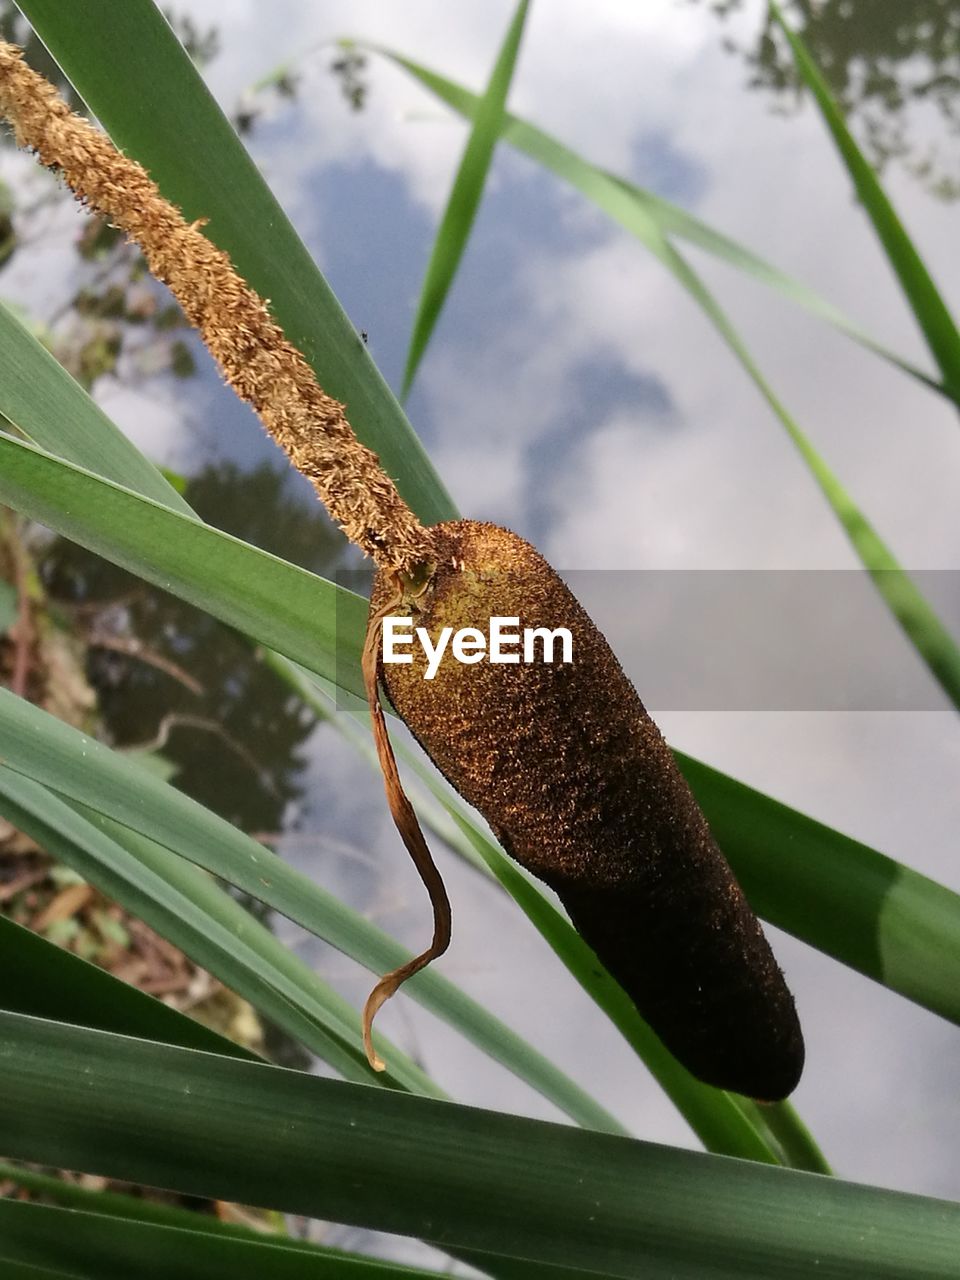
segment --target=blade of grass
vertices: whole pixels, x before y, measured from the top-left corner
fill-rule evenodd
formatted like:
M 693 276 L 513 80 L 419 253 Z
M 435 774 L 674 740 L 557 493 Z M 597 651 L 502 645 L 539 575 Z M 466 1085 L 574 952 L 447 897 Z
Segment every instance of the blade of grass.
M 755 908 L 765 919 L 928 1009 L 960 1025 L 960 897 L 923 875 L 678 751 L 676 757 L 719 842 Z
M 38 1267 L 29 1264 L 10 1261 L 5 1266 L 5 1278 L 9 1276 L 9 1280 L 88 1280 L 88 1278 L 80 1276 L 74 1271 L 69 1272 Z
M 269 1236 L 255 1229 L 185 1208 L 116 1191 L 97 1190 L 22 1166 L 0 1160 L 0 1181 L 8 1181 L 63 1208 L 84 1210 L 107 1218 L 132 1219 L 139 1222 L 207 1231 L 212 1234 L 239 1239 L 270 1240 Z M 281 1240 L 294 1248 L 310 1250 L 313 1246 L 294 1237 L 281 1236 Z M 0 1200 L 0 1206 L 15 1202 Z
M 206 217 L 205 233 L 230 256 L 240 273 L 269 303 L 288 339 L 307 357 L 325 390 L 346 405 L 348 416 L 361 440 L 380 455 L 385 468 L 420 518 L 428 524 L 454 516 L 453 506 L 421 445 L 357 333 L 160 10 L 149 0 L 87 0 L 82 6 L 64 5 L 57 0 L 23 0 L 20 7 L 75 89 L 121 149 L 144 165 L 166 196 L 182 209 L 188 221 Z M 162 86 L 162 92 L 151 92 L 147 109 L 143 86 Z
M 945 383 L 955 391 L 960 390 L 960 332 L 941 294 L 876 174 L 856 143 L 829 88 L 801 38 L 786 22 L 778 3 L 770 0 L 770 12 L 787 39 L 802 82 L 806 84 L 818 106 L 853 183 L 860 201 L 873 226 Z
M 402 396 L 406 398 L 456 274 L 475 219 L 496 145 L 502 130 L 505 111 L 530 0 L 520 0 L 500 49 L 485 91 L 479 99 L 468 139 L 434 242 L 417 306 L 403 377 Z
M 193 514 L 183 498 L 116 426 L 8 307 L 0 301 L 0 413 L 38 444 L 70 462 L 93 467 L 99 474 L 115 479 L 182 514 Z
M 107 1214 L 97 1204 L 102 1194 L 92 1193 L 93 1207 L 67 1209 L 0 1199 L 0 1257 L 5 1267 L 14 1263 L 65 1269 L 66 1274 L 89 1280 L 116 1280 L 133 1275 L 139 1280 L 273 1280 L 410 1280 L 437 1280 L 435 1273 L 283 1238 L 276 1239 L 253 1231 L 224 1231 L 221 1223 L 209 1215 L 183 1212 L 178 1216 L 191 1221 L 153 1221 Z M 147 1202 L 116 1196 L 113 1201 L 127 1199 L 147 1207 Z
M 191 1018 L 34 933 L 0 914 L 0 970 L 5 978 L 0 990 L 0 1005 L 7 1010 L 178 1045 L 247 1058 L 255 1055 Z M 0 1168 L 0 1183 L 6 1176 Z
M 66 864 L 153 927 L 197 963 L 219 977 L 346 1078 L 367 1084 L 376 1080 L 362 1051 L 356 1012 L 209 877 L 149 839 L 107 823 L 90 821 L 45 787 L 5 766 L 0 767 L 0 813 Z M 389 1043 L 383 1053 L 389 1064 L 386 1084 L 438 1096 L 439 1091 L 431 1079 Z
M 416 1236 L 443 1246 L 620 1276 L 697 1280 L 856 1275 L 932 1280 L 953 1278 L 960 1241 L 960 1207 L 950 1203 L 484 1111 L 321 1079 L 305 1074 L 8 1014 L 0 1014 L 0 1130 L 11 1155 L 197 1194 Z
M 852 547 L 890 611 L 933 676 L 955 706 L 960 710 L 960 647 L 861 510 L 857 506 L 770 386 L 722 309 L 687 262 L 660 236 L 651 242 L 651 247 L 704 311 L 783 426 L 845 532 Z
M 590 163 L 554 137 L 514 114 L 504 113 L 502 138 L 574 188 L 630 233 L 645 241 L 653 229 L 665 237 L 674 235 L 700 247 L 728 265 L 747 274 L 834 327 L 929 388 L 960 405 L 960 384 L 945 386 L 868 335 L 862 327 L 825 299 L 737 242 L 650 191 Z M 480 98 L 466 88 L 390 48 L 351 38 L 341 42 L 345 47 L 358 47 L 377 53 L 401 67 L 448 106 L 469 120 L 475 119 Z
M 367 609 L 366 601 L 328 581 L 180 513 L 19 440 L 0 436 L 0 500 L 77 542 L 206 611 L 320 673 L 349 683 L 354 692 L 362 691 L 358 660 Z

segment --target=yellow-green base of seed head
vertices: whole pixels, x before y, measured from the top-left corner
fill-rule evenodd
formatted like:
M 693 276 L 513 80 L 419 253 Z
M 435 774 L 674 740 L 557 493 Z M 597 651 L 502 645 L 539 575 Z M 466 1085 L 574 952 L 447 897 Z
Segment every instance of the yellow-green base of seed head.
M 432 528 L 436 568 L 425 590 L 395 611 L 429 632 L 434 645 L 443 627 L 489 632 L 491 617 L 519 618 L 519 628 L 568 629 L 572 638 L 572 663 L 539 661 L 460 663 L 448 647 L 432 679 L 426 679 L 427 657 L 419 644 L 409 646 L 410 664 L 381 663 L 381 681 L 395 709 L 451 785 L 484 816 L 508 853 L 558 892 L 575 926 L 673 1054 L 700 1080 L 763 1100 L 778 1100 L 791 1092 L 800 1077 L 805 1052 L 794 1003 L 760 927 L 663 740 L 601 633 L 543 557 L 522 538 L 495 525 L 459 520 Z M 372 609 L 387 603 L 394 588 L 386 574 L 375 581 Z

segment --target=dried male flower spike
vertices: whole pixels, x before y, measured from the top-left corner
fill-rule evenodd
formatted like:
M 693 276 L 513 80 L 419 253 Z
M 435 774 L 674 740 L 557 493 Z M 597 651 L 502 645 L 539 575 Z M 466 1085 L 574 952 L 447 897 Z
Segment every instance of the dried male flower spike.
M 426 589 L 401 607 L 388 574 L 377 575 L 370 608 L 410 614 L 435 642 L 442 627 L 487 629 L 491 617 L 519 618 L 521 627 L 570 630 L 573 663 L 464 664 L 446 654 L 431 681 L 424 679 L 427 658 L 413 646 L 407 664 L 380 663 L 379 676 L 396 711 L 449 782 L 485 817 L 508 853 L 557 891 L 578 930 L 674 1055 L 700 1080 L 769 1102 L 790 1094 L 801 1074 L 805 1050 L 794 1004 L 757 920 L 716 843 L 666 744 L 603 637 L 549 564 L 525 540 L 495 525 L 460 520 L 433 527 L 437 568 Z

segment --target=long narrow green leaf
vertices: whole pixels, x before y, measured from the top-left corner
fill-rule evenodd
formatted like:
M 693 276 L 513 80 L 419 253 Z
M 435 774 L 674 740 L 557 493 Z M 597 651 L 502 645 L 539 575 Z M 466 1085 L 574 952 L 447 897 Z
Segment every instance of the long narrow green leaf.
M 797 305 L 931 390 L 960 406 L 960 388 L 948 387 L 910 361 L 894 352 L 869 334 L 863 327 L 815 291 L 765 260 L 744 245 L 724 235 L 678 206 L 615 175 L 608 175 L 638 204 L 654 215 L 662 232 L 668 236 L 675 236 L 709 253 L 718 260 L 752 278 Z
M 362 441 L 377 452 L 408 502 L 426 524 L 453 517 L 453 506 L 415 434 L 343 310 L 157 6 L 150 0 L 86 0 L 83 5 L 63 4 L 58 0 L 22 0 L 21 8 L 79 94 L 121 149 L 146 167 L 167 197 L 179 206 L 188 220 L 208 218 L 205 233 L 228 253 L 245 279 L 266 299 L 289 340 L 308 358 L 325 390 L 346 405 L 348 417 Z M 145 86 L 162 86 L 162 90 L 145 95 Z
M 874 228 L 946 384 L 956 393 L 960 390 L 960 332 L 941 294 L 876 174 L 856 143 L 829 88 L 801 38 L 786 22 L 778 4 L 771 0 L 770 11 L 789 43 L 800 77 L 812 93 L 855 187 L 858 197 Z
M 762 374 L 730 320 L 694 270 L 672 244 L 653 204 L 637 200 L 629 185 L 590 165 L 547 135 L 511 117 L 510 126 L 520 134 L 510 138 L 529 155 L 567 181 L 632 232 L 654 253 L 700 306 L 786 430 L 890 610 L 933 675 L 955 705 L 960 709 L 960 648 L 877 533 L 826 464 Z M 464 110 L 465 91 L 389 50 L 381 49 L 384 54 L 460 110 Z M 950 384 L 960 390 L 960 378 Z
M 222 1220 L 171 1204 L 114 1191 L 97 1190 L 21 1165 L 0 1160 L 0 1181 L 8 1181 L 61 1207 L 79 1209 L 106 1217 L 132 1219 L 141 1222 L 199 1230 L 240 1239 L 264 1239 L 263 1233 L 238 1223 Z M 309 1245 L 291 1236 L 288 1240 L 292 1247 L 311 1249 Z
M 933 676 L 956 707 L 960 710 L 960 647 L 861 510 L 860 510 L 767 382 L 731 322 L 695 272 L 665 239 L 650 244 L 654 252 L 700 305 L 783 426 L 845 532 L 850 543 L 890 611 Z
M 363 692 L 357 660 L 366 618 L 367 602 L 327 581 L 170 508 L 13 438 L 0 436 L 0 501 L 208 612 L 322 675 L 347 683 L 354 692 Z
M 193 514 L 182 497 L 82 389 L 12 311 L 0 301 L 0 413 L 20 428 L 30 439 L 68 461 L 93 467 L 99 474 L 119 480 L 140 493 L 186 515 Z
M 403 379 L 403 396 L 407 395 L 457 272 L 480 202 L 495 148 L 503 127 L 505 111 L 530 0 L 520 0 L 499 52 L 486 88 L 478 102 L 469 137 L 436 236 L 422 287 L 412 331 Z
M 243 908 L 197 868 L 142 836 L 102 823 L 99 829 L 44 787 L 4 766 L 0 767 L 0 813 L 113 898 L 151 925 L 198 963 L 209 969 L 348 1079 L 361 1082 L 377 1081 L 363 1054 L 356 1013 Z M 440 1092 L 427 1075 L 389 1043 L 382 1052 L 390 1067 L 383 1083 L 437 1096 Z M 76 771 L 78 780 L 88 775 L 88 770 Z
M 252 1059 L 255 1055 L 200 1023 L 26 929 L 0 913 L 0 1006 L 7 1010 L 187 1047 Z
M 112 896 L 128 895 L 130 909 L 145 914 L 171 902 L 163 932 L 189 953 L 204 941 L 177 928 L 176 911 L 187 913 L 207 882 L 189 865 L 177 870 L 179 858 L 201 866 L 283 913 L 378 975 L 410 959 L 407 949 L 255 841 L 135 764 L 0 688 L 0 796 L 10 792 L 18 774 L 92 809 L 149 840 L 135 841 L 127 852 L 143 865 L 130 867 L 129 880 L 103 885 Z M 608 1131 L 622 1131 L 611 1115 L 526 1042 L 440 975 L 435 967 L 416 975 L 403 989 L 583 1125 Z M 316 993 L 327 989 L 268 933 L 257 942 L 258 955 L 223 978 L 258 1005 L 266 996 L 253 992 L 258 962 L 263 965 L 270 987 L 309 1011 L 321 1027 L 326 1026 L 346 1044 L 359 1045 L 359 1017 L 329 992 L 320 1006 Z M 384 1053 L 403 1087 L 436 1094 L 436 1086 L 391 1046 Z M 236 946 L 225 940 L 220 954 L 199 961 L 215 970 L 235 961 Z M 202 933 L 204 909 L 209 913 L 211 931 L 219 910 L 230 910 L 214 899 L 193 907 Z M 239 914 L 232 926 L 250 931 L 257 923 L 227 898 Z M 81 873 L 103 879 L 107 868 L 105 855 Z M 30 801 L 40 812 L 19 816 L 23 822 L 43 819 L 41 794 Z M 61 813 L 51 824 L 50 840 L 69 823 Z M 172 861 L 150 845 L 150 839 L 180 856 Z M 4 802 L 27 809 L 22 790 Z M 307 1043 L 310 1025 L 290 1029 Z M 62 851 L 79 865 L 77 848 Z M 120 855 L 113 851 L 111 867 L 120 865 Z M 78 831 L 76 843 L 83 847 L 84 832 Z M 107 826 L 107 835 L 120 836 Z
M 747 274 L 829 324 L 933 390 L 960 404 L 960 385 L 945 386 L 871 337 L 862 327 L 807 286 L 786 274 L 737 242 L 650 191 L 592 164 L 554 137 L 519 117 L 505 112 L 501 138 L 574 187 L 632 235 L 646 242 L 652 230 L 666 237 L 674 235 L 700 247 L 728 265 Z M 401 67 L 447 105 L 467 119 L 475 119 L 480 98 L 466 88 L 387 47 L 358 40 L 344 40 L 346 47 L 355 45 L 376 52 Z
M 217 1220 L 197 1214 L 181 1215 L 194 1220 L 188 1227 L 110 1216 L 98 1210 L 66 1209 L 0 1199 L 0 1259 L 5 1277 L 8 1267 L 16 1264 L 55 1269 L 55 1273 L 91 1280 L 221 1280 L 353 1280 L 436 1280 L 436 1274 L 316 1246 L 305 1246 L 293 1240 L 275 1240 L 249 1230 L 242 1235 L 223 1233 Z
M 8 1014 L 0 1014 L 0 1131 L 9 1154 L 220 1199 L 251 1203 L 418 1237 L 452 1248 L 643 1280 L 704 1280 L 797 1277 L 953 1280 L 960 1243 L 960 1207 L 949 1203 L 448 1104 L 320 1079 L 315 1076 Z
M 38 1267 L 25 1263 L 11 1261 L 5 1265 L 5 1280 L 8 1276 L 10 1280 L 86 1280 L 85 1276 L 80 1278 L 75 1271 L 70 1272 Z

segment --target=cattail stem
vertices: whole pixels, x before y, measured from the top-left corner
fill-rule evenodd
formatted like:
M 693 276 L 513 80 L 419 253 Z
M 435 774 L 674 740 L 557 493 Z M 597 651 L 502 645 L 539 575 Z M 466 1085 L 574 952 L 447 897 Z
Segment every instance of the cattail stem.
M 344 406 L 323 391 L 302 354 L 286 340 L 263 299 L 238 275 L 228 256 L 202 234 L 199 223 L 187 224 L 180 210 L 168 202 L 140 164 L 122 155 L 105 135 L 71 111 L 52 85 L 26 65 L 18 48 L 0 40 L 0 111 L 13 125 L 18 145 L 35 150 L 43 164 L 59 172 L 80 202 L 111 221 L 139 245 L 154 276 L 166 284 L 220 366 L 227 383 L 254 408 L 268 432 L 312 483 L 320 499 L 346 535 L 383 569 L 415 577 L 431 559 L 431 535 L 417 519 L 382 468 L 377 455 L 359 442 L 346 416 Z

